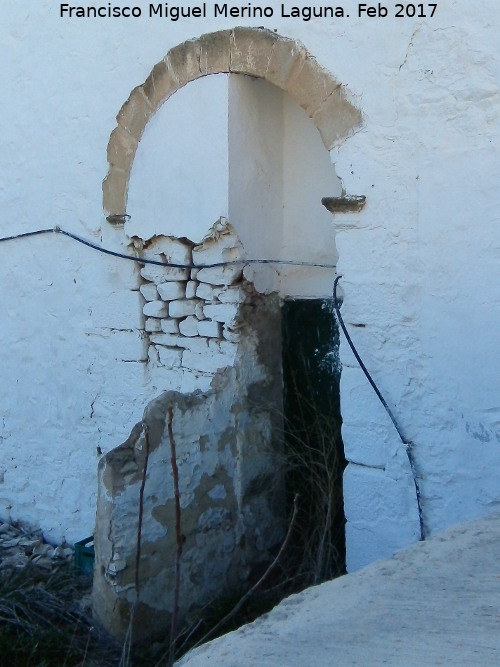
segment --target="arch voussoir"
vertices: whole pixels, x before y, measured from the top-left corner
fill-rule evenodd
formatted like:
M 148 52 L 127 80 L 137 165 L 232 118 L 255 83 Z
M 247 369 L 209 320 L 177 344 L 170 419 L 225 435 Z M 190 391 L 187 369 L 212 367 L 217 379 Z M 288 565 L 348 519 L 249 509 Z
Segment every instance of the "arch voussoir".
M 295 76 L 289 83 L 287 92 L 292 95 L 300 106 L 305 110 L 308 116 L 312 118 L 326 98 L 334 92 L 340 85 L 330 74 L 320 67 L 315 59 L 308 54 L 303 61 L 302 66 Z
M 126 172 L 130 170 L 138 143 L 138 140 L 120 126 L 119 124 L 111 134 L 107 150 L 107 159 L 111 168 L 116 168 Z
M 230 68 L 230 72 L 234 73 L 243 74 L 260 78 L 265 78 L 269 63 L 270 58 L 276 42 L 279 38 L 274 32 L 262 29 L 244 28 L 240 27 L 234 29 L 231 33 Z
M 288 38 L 280 37 L 275 43 L 270 58 L 265 76 L 266 80 L 283 90 L 288 91 L 291 83 L 299 73 L 308 54 L 307 50 L 300 44 Z
M 206 75 L 222 73 L 228 73 L 230 70 L 231 46 L 231 29 L 217 32 L 205 34 L 199 38 L 200 50 L 200 69 L 201 75 Z
M 115 167 L 111 167 L 102 185 L 103 199 L 103 204 L 104 210 L 108 213 L 120 216 L 126 213 L 126 208 L 127 194 L 130 171 L 124 171 Z
M 143 90 L 153 109 L 156 111 L 160 105 L 178 89 L 178 83 L 164 59 L 156 64 L 143 85 Z
M 171 49 L 164 58 L 168 69 L 178 88 L 182 87 L 188 83 L 200 77 L 202 74 L 200 67 L 201 53 L 201 47 L 199 39 L 191 39 Z
M 139 141 L 146 125 L 150 118 L 154 114 L 154 110 L 145 94 L 144 90 L 142 86 L 137 86 L 131 93 L 128 99 L 121 108 L 116 118 L 118 125 L 131 135 L 135 139 Z
M 320 134 L 326 148 L 330 150 L 346 138 L 362 121 L 362 117 L 361 112 L 350 103 L 345 94 L 343 87 L 339 85 L 321 104 L 311 117 Z

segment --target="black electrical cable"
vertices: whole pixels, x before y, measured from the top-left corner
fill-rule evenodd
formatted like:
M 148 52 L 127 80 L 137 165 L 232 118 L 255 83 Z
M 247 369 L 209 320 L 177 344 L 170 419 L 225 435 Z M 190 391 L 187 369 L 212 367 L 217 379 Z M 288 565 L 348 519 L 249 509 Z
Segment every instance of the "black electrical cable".
M 414 483 L 418 510 L 420 533 L 420 541 L 425 541 L 425 531 L 421 501 L 421 495 L 412 450 L 413 443 L 409 441 L 405 438 L 399 425 L 395 417 L 374 381 L 362 360 L 348 332 L 340 312 L 340 308 L 337 295 L 337 285 L 342 276 L 338 275 L 335 279 L 333 289 L 333 303 L 339 324 L 352 351 L 362 370 L 390 418 L 406 451 L 411 470 Z
M 29 237 L 53 232 L 57 229 L 52 228 L 48 229 L 42 229 L 34 231 L 28 232 L 23 233 L 16 235 L 0 238 L 0 242 L 12 240 Z
M 183 269 L 200 268 L 214 268 L 226 266 L 231 266 L 253 264 L 271 264 L 335 269 L 335 265 L 320 263 L 315 263 L 292 260 L 262 259 L 245 259 L 219 262 L 208 264 L 187 264 L 168 262 L 132 256 L 117 252 L 103 247 L 56 226 L 56 227 L 48 229 L 42 229 L 11 236 L 0 238 L 0 242 L 18 239 L 48 233 L 58 233 L 70 238 L 90 248 L 105 254 L 142 264 L 150 264 L 160 266 L 167 268 L 179 268 Z

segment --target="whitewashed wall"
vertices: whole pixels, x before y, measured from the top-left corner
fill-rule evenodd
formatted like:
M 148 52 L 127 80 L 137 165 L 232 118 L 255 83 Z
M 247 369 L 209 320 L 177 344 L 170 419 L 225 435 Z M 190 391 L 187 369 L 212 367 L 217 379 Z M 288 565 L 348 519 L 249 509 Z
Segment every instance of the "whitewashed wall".
M 498 142 L 500 73 L 495 0 L 472 4 L 462 0 L 439 2 L 434 18 L 355 18 L 356 2 L 345 3 L 350 18 L 305 20 L 279 17 L 279 3 L 269 3 L 276 10 L 273 19 L 196 19 L 171 22 L 167 19 L 61 19 L 58 2 L 27 0 L 23 3 L 3 2 L 0 11 L 1 82 L 3 91 L 0 166 L 1 236 L 57 225 L 118 250 L 123 236 L 104 221 L 100 185 L 107 171 L 106 146 L 121 104 L 171 47 L 193 36 L 238 25 L 262 25 L 303 42 L 320 63 L 348 88 L 365 121 L 360 130 L 330 155 L 348 193 L 368 196 L 363 212 L 335 218 L 338 265 L 345 297 L 343 312 L 352 333 L 367 364 L 411 441 L 421 479 L 425 525 L 431 533 L 453 522 L 489 512 L 500 504 L 500 417 L 498 333 L 500 323 Z M 124 440 L 157 389 L 147 377 L 134 267 L 94 252 L 60 236 L 50 235 L 0 244 L 2 287 L 0 325 L 0 514 L 42 526 L 50 539 L 74 541 L 91 533 L 93 525 L 98 445 L 104 452 Z M 343 369 L 341 395 L 346 453 L 352 463 L 345 473 L 348 567 L 352 570 L 419 537 L 412 483 L 405 456 L 381 406 L 377 404 L 346 346 L 342 344 Z M 300 175 L 304 165 L 289 151 L 284 170 Z M 194 134 L 189 149 L 195 157 L 207 149 Z M 141 201 L 140 214 L 147 222 L 156 214 Z M 325 241 L 310 234 L 311 253 Z
M 156 234 L 183 236 L 195 242 L 202 240 L 211 224 L 221 216 L 228 217 L 228 102 L 227 75 L 220 74 L 200 79 L 178 91 L 149 122 L 138 147 L 131 172 L 127 211 L 132 216 L 126 227 L 126 233 L 148 239 Z

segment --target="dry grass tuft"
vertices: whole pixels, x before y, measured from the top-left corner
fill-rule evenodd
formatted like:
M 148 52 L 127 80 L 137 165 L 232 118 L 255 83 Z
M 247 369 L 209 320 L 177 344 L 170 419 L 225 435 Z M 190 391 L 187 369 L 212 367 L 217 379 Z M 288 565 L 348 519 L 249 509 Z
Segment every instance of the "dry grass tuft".
M 117 665 L 120 649 L 94 625 L 82 601 L 90 589 L 91 582 L 89 577 L 75 573 L 71 565 L 65 563 L 49 574 L 31 564 L 21 569 L 3 569 L 0 573 L 0 652 L 2 664 L 23 667 L 110 667 Z

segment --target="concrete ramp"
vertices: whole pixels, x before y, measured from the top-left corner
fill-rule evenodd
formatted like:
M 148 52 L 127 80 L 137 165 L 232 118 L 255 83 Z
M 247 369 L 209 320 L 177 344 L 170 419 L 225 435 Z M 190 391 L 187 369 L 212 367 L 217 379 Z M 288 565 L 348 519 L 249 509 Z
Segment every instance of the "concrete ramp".
M 500 665 L 500 515 L 496 514 L 470 523 L 458 525 L 428 540 L 398 552 L 393 558 L 376 562 L 364 569 L 289 597 L 267 615 L 188 654 L 177 663 L 178 667 L 310 667 L 378 666 L 423 667 L 438 665 L 483 667 Z

